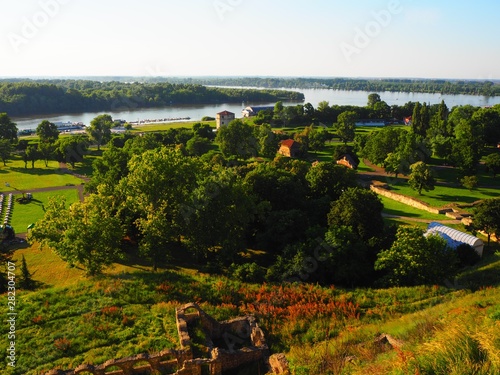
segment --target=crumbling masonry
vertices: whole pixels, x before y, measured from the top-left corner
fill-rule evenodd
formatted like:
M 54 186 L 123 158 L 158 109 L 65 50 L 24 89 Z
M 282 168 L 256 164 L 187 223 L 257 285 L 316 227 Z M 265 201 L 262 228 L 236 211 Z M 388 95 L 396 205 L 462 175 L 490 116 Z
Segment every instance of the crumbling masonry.
M 143 354 L 136 356 L 120 359 L 110 360 L 99 366 L 84 364 L 73 370 L 52 370 L 45 375 L 122 375 L 151 374 L 156 373 L 178 375 L 200 375 L 207 372 L 212 375 L 221 375 L 224 371 L 234 369 L 259 362 L 267 365 L 267 370 L 274 374 L 288 374 L 288 364 L 283 354 L 279 354 L 269 357 L 269 350 L 263 333 L 252 315 L 223 322 L 218 322 L 206 313 L 196 303 L 190 303 L 176 310 L 176 320 L 181 350 L 166 350 L 154 355 Z M 194 358 L 193 349 L 193 343 L 188 330 L 194 326 L 199 327 L 205 334 L 206 342 L 201 346 L 203 353 L 203 358 Z

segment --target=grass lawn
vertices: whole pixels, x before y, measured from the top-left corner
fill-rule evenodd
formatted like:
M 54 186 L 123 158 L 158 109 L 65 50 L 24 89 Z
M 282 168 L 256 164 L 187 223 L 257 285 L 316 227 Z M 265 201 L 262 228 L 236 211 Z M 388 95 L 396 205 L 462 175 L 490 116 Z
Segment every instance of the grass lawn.
M 34 193 L 33 195 L 33 199 L 30 203 L 22 204 L 15 202 L 13 206 L 12 217 L 10 222 L 17 234 L 18 233 L 25 233 L 27 230 L 27 226 L 42 218 L 44 214 L 44 206 L 48 204 L 49 197 L 65 197 L 68 205 L 78 200 L 79 198 L 77 189 L 68 189 L 59 191 Z M 3 204 L 6 206 L 7 199 Z
M 433 214 L 401 203 L 386 197 L 379 196 L 384 206 L 383 212 L 390 215 L 408 217 L 407 218 L 428 220 L 431 221 L 444 220 L 449 219 L 444 215 Z
M 40 248 L 36 243 L 35 245 L 16 250 L 12 258 L 19 266 L 23 255 L 26 260 L 29 269 L 38 285 L 42 287 L 51 287 L 55 286 L 64 287 L 75 285 L 80 281 L 85 280 L 85 273 L 82 269 L 68 267 L 67 263 L 61 260 L 61 258 L 51 250 L 46 248 Z
M 46 168 L 43 161 L 37 161 L 33 170 L 29 162 L 27 170 L 21 158 L 17 156 L 7 163 L 7 166 L 0 166 L 0 186 L 3 192 L 8 192 L 17 190 L 26 191 L 34 189 L 58 186 L 77 185 L 83 181 L 71 175 L 61 173 L 59 167 L 59 163 L 51 160 Z M 5 186 L 8 183 L 10 187 Z
M 406 180 L 398 180 L 397 184 L 390 185 L 391 190 L 398 193 L 416 198 L 425 202 L 435 207 L 441 207 L 452 203 L 459 204 L 469 204 L 479 200 L 500 197 L 500 189 L 494 188 L 485 188 L 481 187 L 471 191 L 465 188 L 457 186 L 436 186 L 434 190 L 427 192 L 423 191 L 421 196 L 420 194 L 409 187 Z
M 216 121 L 187 121 L 185 122 L 181 122 L 163 123 L 143 125 L 134 125 L 131 133 L 144 132 L 165 131 L 169 129 L 178 128 L 186 128 L 191 129 L 195 123 L 209 124 L 209 125 L 214 128 L 216 127 Z

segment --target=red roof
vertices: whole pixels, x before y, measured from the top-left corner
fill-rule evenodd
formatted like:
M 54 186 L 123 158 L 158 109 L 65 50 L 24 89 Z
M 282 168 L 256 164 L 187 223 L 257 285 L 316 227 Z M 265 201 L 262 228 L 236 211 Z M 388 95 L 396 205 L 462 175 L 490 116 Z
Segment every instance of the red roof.
M 292 148 L 296 142 L 292 139 L 286 139 L 288 140 L 283 140 L 281 143 L 282 146 L 285 146 L 289 148 Z
M 234 115 L 234 113 L 230 112 L 226 110 L 224 111 L 216 114 L 221 115 Z

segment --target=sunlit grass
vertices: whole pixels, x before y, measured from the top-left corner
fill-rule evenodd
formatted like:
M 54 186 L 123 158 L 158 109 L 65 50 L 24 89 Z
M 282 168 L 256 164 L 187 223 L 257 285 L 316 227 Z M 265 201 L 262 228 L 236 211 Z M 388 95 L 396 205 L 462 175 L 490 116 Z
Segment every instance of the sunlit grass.
M 0 191 L 6 192 L 15 191 L 28 191 L 33 189 L 59 186 L 74 185 L 81 184 L 82 180 L 74 176 L 68 174 L 64 174 L 59 168 L 59 163 L 55 161 L 50 161 L 48 167 L 45 167 L 44 161 L 37 161 L 33 170 L 30 162 L 27 169 L 22 159 L 18 156 L 16 156 L 4 166 L 0 165 Z
M 388 215 L 401 216 L 416 219 L 423 219 L 431 221 L 434 220 L 445 220 L 450 219 L 443 215 L 433 214 L 426 211 L 415 208 L 412 207 L 383 196 L 379 196 L 384 206 L 383 212 Z
M 16 232 L 17 233 L 23 233 L 27 231 L 27 226 L 43 218 L 44 214 L 44 209 L 47 205 L 51 196 L 57 199 L 65 198 L 68 205 L 78 200 L 79 198 L 78 191 L 72 187 L 71 189 L 48 192 L 41 192 L 33 193 L 33 200 L 25 204 L 21 204 L 17 202 L 14 202 L 12 213 L 11 224 Z

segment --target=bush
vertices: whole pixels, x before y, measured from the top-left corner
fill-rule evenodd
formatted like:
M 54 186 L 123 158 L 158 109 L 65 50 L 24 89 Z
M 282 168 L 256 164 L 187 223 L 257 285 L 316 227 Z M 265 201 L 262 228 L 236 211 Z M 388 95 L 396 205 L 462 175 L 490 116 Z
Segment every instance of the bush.
M 480 257 L 473 247 L 467 244 L 463 243 L 456 248 L 457 255 L 461 266 L 471 266 L 477 263 L 480 259 Z
M 252 263 L 247 263 L 240 265 L 231 264 L 231 272 L 234 277 L 238 280 L 244 282 L 262 282 L 264 278 L 265 274 L 265 269 L 254 262 Z

